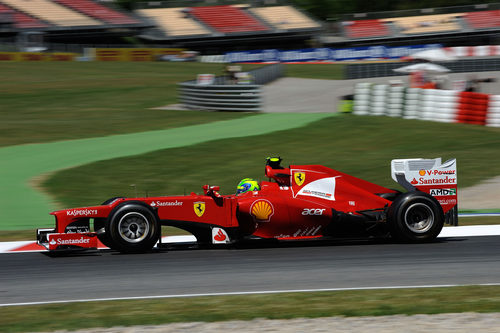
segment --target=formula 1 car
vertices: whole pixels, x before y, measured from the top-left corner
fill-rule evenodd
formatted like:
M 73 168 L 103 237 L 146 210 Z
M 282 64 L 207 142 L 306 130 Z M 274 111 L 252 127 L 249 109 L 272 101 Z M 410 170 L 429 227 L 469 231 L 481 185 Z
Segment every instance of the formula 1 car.
M 390 237 L 403 242 L 427 242 L 436 239 L 445 222 L 457 226 L 457 179 L 455 158 L 442 164 L 440 159 L 406 159 L 392 160 L 391 165 L 392 178 L 405 188 L 406 192 L 386 188 L 321 165 L 292 165 L 286 168 L 281 166 L 281 158 L 267 158 L 264 175 L 270 180 L 261 182 L 259 191 L 251 191 L 238 195 L 220 195 L 218 186 L 203 185 L 203 194 L 192 193 L 188 195 L 134 198 L 112 198 L 97 206 L 61 210 L 50 213 L 56 218 L 56 229 L 37 229 L 37 242 L 51 251 L 65 251 L 81 249 L 96 249 L 99 241 L 113 250 L 127 253 L 148 252 L 161 240 L 161 225 L 178 227 L 192 233 L 200 244 L 229 244 L 249 239 L 268 239 L 287 240 L 356 237 Z

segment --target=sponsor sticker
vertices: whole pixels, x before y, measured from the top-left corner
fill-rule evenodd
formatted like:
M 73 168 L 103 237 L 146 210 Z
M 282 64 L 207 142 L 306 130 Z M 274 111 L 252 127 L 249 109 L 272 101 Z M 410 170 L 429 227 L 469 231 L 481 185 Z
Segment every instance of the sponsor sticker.
M 262 199 L 261 200 L 257 200 L 253 202 L 250 208 L 251 215 L 253 216 L 256 221 L 261 222 L 269 222 L 274 214 L 274 209 L 273 205 L 269 201 Z
M 323 213 L 326 209 L 313 208 L 309 209 L 310 208 L 306 208 L 302 211 L 302 215 L 308 216 L 306 215 L 314 215 L 318 216 L 319 215 L 323 215 Z
M 92 236 L 85 234 L 48 234 L 49 250 L 54 250 L 61 246 L 77 246 L 86 248 L 90 248 L 97 247 L 97 237 Z
M 457 200 L 455 199 L 441 199 L 437 201 L 442 205 L 455 205 L 457 204 Z
M 206 207 L 205 202 L 200 201 L 198 202 L 194 202 L 193 204 L 193 208 L 195 213 L 198 217 L 202 217 L 204 215 Z
M 212 227 L 212 243 L 214 244 L 229 243 L 230 241 L 229 237 L 225 230 L 221 228 L 214 227 L 213 229 Z
M 456 171 L 457 170 L 440 170 L 436 169 L 430 170 L 423 170 L 423 169 L 419 171 L 419 175 L 422 176 L 428 176 L 447 175 L 455 175 Z
M 179 201 L 175 200 L 177 201 L 154 201 L 149 204 L 153 207 L 157 207 L 174 206 L 180 206 L 184 205 L 182 201 Z
M 429 193 L 434 196 L 453 196 L 457 195 L 457 190 L 454 188 L 450 188 L 446 189 L 444 188 L 442 189 L 430 189 L 430 191 Z
M 294 179 L 295 183 L 299 186 L 303 186 L 302 185 L 305 181 L 305 173 L 303 172 L 295 172 L 294 175 Z
M 77 217 L 80 216 L 86 216 L 97 215 L 98 212 L 97 209 L 75 209 L 73 210 L 68 210 L 67 212 L 67 216 L 73 216 Z
M 419 179 L 413 178 L 413 179 L 410 183 L 413 185 L 426 185 L 447 184 L 456 184 L 456 178 L 454 177 L 444 176 L 446 177 L 438 178 L 432 178 L 428 179 L 423 177 L 417 178 Z
M 309 183 L 302 188 L 296 195 L 310 196 L 332 201 L 336 200 L 335 199 L 336 178 L 340 177 L 338 176 L 334 177 L 322 178 Z

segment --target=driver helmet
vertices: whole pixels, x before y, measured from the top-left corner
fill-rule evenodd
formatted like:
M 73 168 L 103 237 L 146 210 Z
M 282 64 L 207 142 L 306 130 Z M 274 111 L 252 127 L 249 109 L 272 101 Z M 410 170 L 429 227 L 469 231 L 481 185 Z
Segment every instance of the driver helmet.
M 236 195 L 241 194 L 250 191 L 259 191 L 260 187 L 257 181 L 251 178 L 246 178 L 242 180 L 241 180 L 237 186 L 237 188 Z

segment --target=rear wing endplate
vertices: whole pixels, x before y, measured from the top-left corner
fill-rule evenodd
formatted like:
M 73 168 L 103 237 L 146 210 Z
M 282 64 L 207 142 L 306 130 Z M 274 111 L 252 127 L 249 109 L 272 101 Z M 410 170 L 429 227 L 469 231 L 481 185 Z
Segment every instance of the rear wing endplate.
M 456 159 L 450 159 L 442 164 L 441 158 L 429 159 L 419 159 L 396 159 L 391 161 L 391 177 L 408 191 L 419 191 L 427 193 L 435 197 L 440 204 L 446 217 L 446 222 L 458 226 L 457 171 Z

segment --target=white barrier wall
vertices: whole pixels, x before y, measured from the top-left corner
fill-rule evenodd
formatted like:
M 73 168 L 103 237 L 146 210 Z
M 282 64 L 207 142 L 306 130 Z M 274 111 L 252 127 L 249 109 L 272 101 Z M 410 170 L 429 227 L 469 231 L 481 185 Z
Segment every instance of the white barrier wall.
M 367 83 L 358 83 L 355 87 L 355 91 L 353 112 L 357 115 L 383 115 L 408 119 L 417 119 L 441 122 L 458 122 L 500 127 L 500 95 L 491 95 L 469 92 L 462 92 L 450 90 L 411 88 Z

